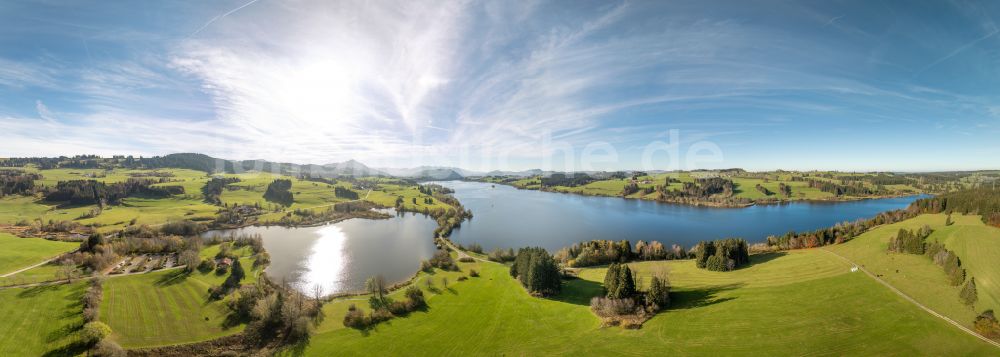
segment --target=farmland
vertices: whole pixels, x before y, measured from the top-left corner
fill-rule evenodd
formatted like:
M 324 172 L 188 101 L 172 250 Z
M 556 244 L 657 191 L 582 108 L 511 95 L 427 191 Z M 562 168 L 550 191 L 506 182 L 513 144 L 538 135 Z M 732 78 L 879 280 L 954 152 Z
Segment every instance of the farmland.
M 219 285 L 225 280 L 227 275 L 218 275 L 214 271 L 186 273 L 179 269 L 108 278 L 103 289 L 105 298 L 101 308 L 101 319 L 109 325 L 114 332 L 111 338 L 124 347 L 148 347 L 201 341 L 239 332 L 244 326 L 227 320 L 229 311 L 223 300 L 213 301 L 209 299 L 208 287 Z M 246 248 L 234 251 L 241 256 L 241 263 L 248 272 L 243 282 L 252 282 L 259 270 L 250 271 L 253 263 Z M 205 249 L 201 254 L 204 258 L 212 257 L 217 253 L 219 245 L 214 245 Z
M 0 251 L 0 275 L 11 273 L 19 269 L 24 268 L 45 260 L 75 249 L 80 245 L 78 243 L 53 241 L 37 238 L 21 238 L 5 233 L 0 233 Z
M 695 268 L 692 261 L 647 262 L 635 264 L 641 274 L 660 269 L 668 270 L 675 290 L 673 307 L 661 313 L 637 330 L 603 327 L 587 306 L 590 297 L 600 293 L 603 268 L 585 269 L 580 279 L 565 281 L 562 294 L 548 299 L 530 297 L 507 273 L 506 267 L 495 263 L 480 263 L 483 275 L 454 285 L 454 292 L 429 297 L 430 309 L 365 332 L 325 324 L 307 344 L 295 349 L 309 355 L 360 354 L 377 349 L 386 354 L 430 355 L 453 354 L 558 355 L 575 354 L 614 354 L 626 351 L 637 354 L 749 355 L 766 351 L 770 354 L 930 354 L 991 354 L 994 348 L 925 313 L 862 274 L 849 272 L 849 266 L 830 253 L 818 249 L 756 258 L 753 265 L 737 274 L 709 272 Z
M 0 329 L 0 355 L 9 356 L 72 355 L 85 351 L 78 343 L 78 331 L 83 323 L 80 300 L 87 283 L 80 281 L 73 284 L 10 289 L 0 289 Z

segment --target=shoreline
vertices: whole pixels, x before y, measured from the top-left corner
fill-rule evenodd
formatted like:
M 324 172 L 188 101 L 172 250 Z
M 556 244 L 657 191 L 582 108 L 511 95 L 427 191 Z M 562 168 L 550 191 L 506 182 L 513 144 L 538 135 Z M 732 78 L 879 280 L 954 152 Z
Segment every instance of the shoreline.
M 541 188 L 525 188 L 506 183 L 471 180 L 459 180 L 466 182 L 474 182 L 486 184 L 495 184 L 507 186 L 520 190 L 576 195 L 591 197 L 620 198 L 625 199 L 655 202 L 663 204 L 670 204 L 699 207 L 722 208 L 731 208 L 735 209 L 746 208 L 753 206 L 780 205 L 796 203 L 828 203 L 851 202 L 870 200 L 896 198 L 923 195 L 928 195 L 933 196 L 933 194 L 924 192 L 906 193 L 865 197 L 857 197 L 813 198 L 791 200 L 787 199 L 761 201 L 759 200 L 753 200 L 748 203 L 722 203 L 706 201 L 686 202 L 679 200 L 664 200 L 614 195 L 591 194 L 579 192 L 562 191 L 558 190 Z

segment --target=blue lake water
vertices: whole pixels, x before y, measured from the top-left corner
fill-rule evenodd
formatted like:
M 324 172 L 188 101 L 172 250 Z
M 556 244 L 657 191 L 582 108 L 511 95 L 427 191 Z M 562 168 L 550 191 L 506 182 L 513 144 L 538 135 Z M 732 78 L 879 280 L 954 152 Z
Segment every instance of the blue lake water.
M 469 182 L 450 181 L 438 183 L 456 190 L 455 195 L 475 216 L 452 233 L 452 240 L 463 244 L 478 243 L 487 249 L 538 246 L 554 251 L 577 242 L 594 239 L 659 241 L 665 244 L 681 244 L 687 248 L 702 240 L 729 237 L 742 237 L 754 242 L 792 230 L 801 231 L 826 227 L 839 222 L 871 217 L 881 212 L 905 207 L 919 196 L 834 203 L 796 203 L 735 208 L 712 208 L 667 204 L 650 201 L 521 190 L 508 186 Z M 417 271 L 420 261 L 429 258 L 434 253 L 433 237 L 436 221 L 419 214 L 407 213 L 383 220 L 354 219 L 315 227 L 249 227 L 232 230 L 210 232 L 205 235 L 260 234 L 272 261 L 266 272 L 272 278 L 286 281 L 308 293 L 318 284 L 327 294 L 361 290 L 367 277 L 380 274 L 392 282 L 404 280 Z
M 531 246 L 539 246 L 554 251 L 577 242 L 594 239 L 658 241 L 665 244 L 680 244 L 687 248 L 702 240 L 730 237 L 740 237 L 752 242 L 764 241 L 768 235 L 780 235 L 790 230 L 805 231 L 831 226 L 839 222 L 871 217 L 881 212 L 907 207 L 913 201 L 924 196 L 915 196 L 843 202 L 799 202 L 777 205 L 762 205 L 743 208 L 716 208 L 669 204 L 644 200 L 576 195 L 517 189 L 509 186 L 474 182 L 447 181 L 438 183 L 456 190 L 455 195 L 465 207 L 473 212 L 474 218 L 452 233 L 452 240 L 461 244 L 479 243 L 486 249 Z

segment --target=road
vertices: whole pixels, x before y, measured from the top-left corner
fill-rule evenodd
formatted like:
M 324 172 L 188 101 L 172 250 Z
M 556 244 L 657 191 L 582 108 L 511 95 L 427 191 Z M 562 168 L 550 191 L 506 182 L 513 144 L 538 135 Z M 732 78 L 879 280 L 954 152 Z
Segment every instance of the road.
M 492 261 L 474 256 L 470 255 L 454 246 L 449 240 L 445 239 L 441 239 L 450 249 L 455 251 L 458 253 L 459 259 L 466 257 L 468 257 L 478 261 L 484 262 L 488 262 L 492 263 Z
M 851 264 L 859 269 L 867 275 L 891 290 L 892 291 L 906 300 L 914 304 L 932 315 L 942 319 L 957 327 L 963 331 L 980 339 L 996 347 L 1000 348 L 1000 343 L 985 337 L 946 316 L 940 314 L 912 298 L 869 271 L 862 266 L 841 255 L 829 250 L 822 248 L 822 250 L 830 253 Z

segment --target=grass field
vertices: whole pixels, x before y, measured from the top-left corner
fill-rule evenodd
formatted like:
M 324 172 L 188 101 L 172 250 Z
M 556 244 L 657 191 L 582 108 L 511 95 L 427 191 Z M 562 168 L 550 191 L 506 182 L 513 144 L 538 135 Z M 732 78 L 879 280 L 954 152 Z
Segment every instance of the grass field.
M 239 332 L 243 329 L 243 325 L 227 323 L 228 309 L 223 301 L 209 301 L 208 287 L 221 284 L 228 275 L 217 275 L 213 272 L 203 273 L 197 271 L 187 274 L 178 269 L 150 273 L 108 278 L 104 286 L 104 301 L 101 306 L 101 320 L 107 323 L 114 331 L 112 338 L 126 348 L 158 346 L 202 341 Z M 244 282 L 253 281 L 260 270 L 251 270 L 252 261 L 245 248 L 235 251 L 242 254 L 241 263 L 247 273 Z M 218 251 L 218 244 L 202 250 L 202 257 L 214 256 Z
M 641 273 L 662 268 L 668 270 L 675 289 L 673 307 L 648 321 L 641 329 L 603 328 L 587 306 L 590 297 L 601 292 L 602 268 L 583 270 L 581 279 L 566 281 L 562 295 L 547 299 L 530 297 L 509 275 L 505 266 L 479 262 L 483 276 L 453 286 L 455 291 L 429 297 L 429 312 L 416 312 L 409 317 L 395 320 L 367 332 L 331 326 L 343 315 L 331 316 L 309 343 L 286 352 L 310 355 L 351 355 L 377 352 L 384 355 L 758 355 L 941 355 L 996 354 L 997 350 L 917 308 L 861 273 L 850 273 L 848 264 L 826 251 L 812 250 L 779 255 L 754 256 L 754 265 L 733 273 L 715 273 L 694 268 L 692 260 L 634 264 Z
M 1000 228 L 993 227 L 984 225 L 978 216 L 965 216 L 953 215 L 954 225 L 940 228 L 928 239 L 942 242 L 949 249 L 954 251 L 961 259 L 962 263 L 968 274 L 976 279 L 979 300 L 976 305 L 976 311 L 991 309 L 995 311 L 1000 311 Z
M 903 292 L 936 311 L 970 327 L 977 313 L 987 309 L 998 309 L 997 298 L 1000 293 L 997 288 L 998 270 L 996 262 L 1000 259 L 1000 230 L 983 225 L 978 216 L 967 216 L 953 215 L 954 225 L 945 227 L 946 216 L 942 214 L 927 214 L 908 220 L 874 229 L 844 244 L 832 246 L 826 248 L 856 262 L 875 274 L 881 274 L 882 278 Z M 941 240 L 959 256 L 969 275 L 976 277 L 980 300 L 974 309 L 964 306 L 958 299 L 960 288 L 949 286 L 944 270 L 923 256 L 904 254 L 890 254 L 886 252 L 888 240 L 897 234 L 899 228 L 916 229 L 927 225 L 936 231 L 927 240 Z
M 816 200 L 829 200 L 839 198 L 831 193 L 808 187 L 808 181 L 791 181 L 791 174 L 772 173 L 767 175 L 766 183 L 763 177 L 725 177 L 732 180 L 735 185 L 734 197 L 754 200 L 763 199 Z M 562 186 L 554 186 L 549 188 L 557 192 L 604 196 L 620 196 L 624 188 L 632 179 L 611 179 L 599 180 L 583 185 L 574 187 Z M 640 190 L 645 188 L 654 188 L 665 183 L 667 176 L 680 181 L 671 183 L 667 188 L 669 190 L 681 188 L 684 182 L 692 182 L 703 173 L 693 172 L 680 172 L 678 173 L 665 173 L 638 177 L 637 182 L 640 192 L 627 196 L 628 198 L 657 199 L 657 193 L 644 195 Z M 537 176 L 512 182 L 512 186 L 528 189 L 538 189 Z M 886 185 L 887 189 L 903 192 L 919 192 L 911 185 Z M 820 172 L 802 174 L 802 178 L 823 181 L 836 181 L 831 179 L 819 176 Z M 781 183 L 792 187 L 792 194 L 787 198 L 777 194 Z M 768 189 L 772 194 L 766 195 L 755 188 L 758 184 Z M 869 183 L 864 184 L 870 188 L 876 187 Z M 845 173 L 835 173 L 839 175 L 853 175 Z M 850 198 L 848 195 L 840 198 Z
M 0 356 L 10 356 L 75 355 L 83 352 L 77 344 L 78 330 L 83 325 L 81 298 L 86 286 L 84 281 L 71 284 L 0 290 L 0 345 Z
M 131 224 L 154 226 L 175 220 L 208 220 L 214 218 L 219 207 L 205 202 L 201 190 L 210 177 L 203 172 L 179 169 L 139 170 L 63 169 L 40 170 L 25 169 L 42 174 L 42 179 L 36 180 L 36 185 L 54 186 L 58 181 L 75 180 L 96 180 L 110 183 L 124 181 L 137 175 L 156 172 L 173 174 L 164 182 L 155 185 L 183 186 L 186 193 L 164 198 L 130 197 L 122 200 L 120 205 L 107 206 L 95 217 L 85 218 L 97 205 L 63 206 L 44 201 L 42 197 L 11 196 L 0 198 L 0 224 L 14 224 L 20 221 L 73 221 L 83 225 L 92 225 L 98 232 L 105 233 L 119 230 Z M 226 175 L 240 178 L 240 182 L 231 185 L 225 189 L 221 196 L 222 202 L 229 205 L 238 204 L 258 205 L 267 210 L 285 209 L 280 212 L 265 213 L 259 217 L 260 221 L 277 221 L 293 210 L 326 210 L 332 205 L 350 199 L 335 196 L 335 187 L 354 189 L 363 200 L 368 191 L 354 188 L 350 182 L 340 181 L 335 184 L 302 180 L 293 177 L 257 172 Z M 393 208 L 398 197 L 402 197 L 406 208 L 413 211 L 451 209 L 449 205 L 419 192 L 415 186 L 403 185 L 399 180 L 379 178 L 368 178 L 364 180 L 378 182 L 378 188 L 366 200 Z M 278 178 L 291 179 L 294 202 L 290 207 L 281 207 L 264 199 L 263 195 L 268 184 Z M 425 203 L 424 198 L 431 198 L 432 203 Z
M 54 261 L 50 263 L 43 265 L 6 277 L 0 278 L 0 286 L 18 285 L 59 280 L 64 279 L 59 274 L 62 267 Z M 75 271 L 77 276 L 83 276 L 83 272 L 77 267 Z
M 79 247 L 79 243 L 51 241 L 39 238 L 21 238 L 5 233 L 0 233 L 0 275 L 4 275 L 40 262 L 66 252 L 71 251 Z

